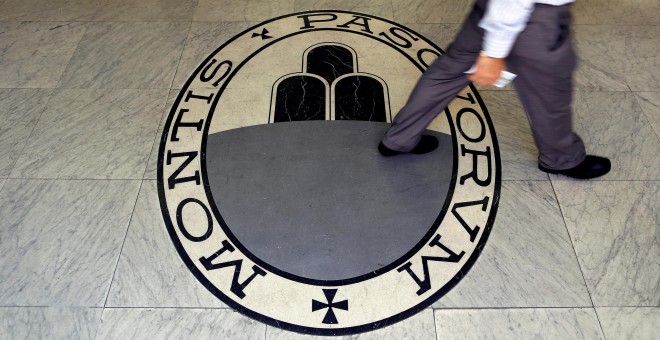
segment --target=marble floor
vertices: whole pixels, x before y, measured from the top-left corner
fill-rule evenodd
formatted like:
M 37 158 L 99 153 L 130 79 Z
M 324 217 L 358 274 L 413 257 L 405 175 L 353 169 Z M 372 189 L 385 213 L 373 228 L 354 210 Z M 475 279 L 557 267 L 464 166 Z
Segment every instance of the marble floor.
M 406 25 L 444 47 L 450 42 L 471 5 L 469 0 L 445 0 L 0 0 L 0 339 L 174 339 L 301 339 L 312 338 L 259 323 L 234 311 L 213 296 L 190 273 L 172 245 L 161 215 L 156 182 L 156 156 L 166 114 L 189 75 L 211 51 L 252 24 L 281 15 L 310 9 L 339 9 L 373 14 Z M 660 15 L 659 0 L 578 0 L 573 8 L 575 44 L 579 57 L 574 103 L 576 129 L 587 144 L 588 152 L 611 157 L 614 170 L 602 179 L 579 182 L 537 171 L 536 152 L 523 108 L 511 88 L 479 90 L 495 125 L 501 152 L 503 181 L 498 214 L 486 249 L 463 281 L 431 307 L 403 321 L 375 331 L 347 337 L 353 339 L 569 339 L 655 339 L 660 330 Z

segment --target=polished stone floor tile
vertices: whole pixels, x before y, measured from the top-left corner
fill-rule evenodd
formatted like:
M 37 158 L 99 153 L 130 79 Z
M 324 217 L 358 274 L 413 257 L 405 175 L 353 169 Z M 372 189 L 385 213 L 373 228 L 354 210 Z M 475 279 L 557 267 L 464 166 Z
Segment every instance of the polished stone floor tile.
M 196 0 L 100 0 L 100 3 L 93 17 L 92 21 L 188 21 L 192 20 L 193 11 L 197 2 Z
M 503 180 L 548 180 L 548 175 L 538 170 L 538 151 L 534 142 L 526 114 L 515 92 L 511 91 L 482 91 L 480 94 L 493 121 L 500 149 Z
M 247 0 L 246 3 L 245 21 L 263 21 L 283 15 L 291 14 L 294 10 L 294 0 Z
M 87 21 L 91 19 L 98 4 L 99 0 L 5 0 L 0 2 L 0 21 Z
M 125 179 L 141 179 L 144 173 L 152 143 L 161 117 L 166 95 L 166 90 L 57 90 L 53 95 L 24 150 L 12 171 L 11 177 L 29 178 Z
M 629 92 L 576 92 L 573 101 L 575 130 L 580 134 L 586 145 L 587 153 L 599 155 L 611 158 L 613 171 L 597 180 L 660 180 L 660 143 L 652 128 L 633 94 Z M 562 176 L 551 175 L 551 179 L 566 178 Z
M 161 121 L 153 143 L 152 148 L 147 165 L 143 178 L 148 179 L 157 180 L 157 170 L 158 154 L 161 142 L 162 136 L 166 121 L 170 113 L 170 111 L 179 93 L 179 90 L 170 90 Z
M 138 199 L 131 221 L 126 239 L 107 302 L 107 307 L 227 307 L 219 299 L 211 294 L 194 276 L 186 267 L 183 261 L 178 254 L 171 240 L 164 223 L 155 181 L 144 181 Z
M 145 172 L 143 177 L 144 179 L 157 180 L 157 170 L 158 154 L 162 135 L 162 131 L 160 128 L 157 133 L 156 137 L 152 146 L 152 149 L 150 153 L 149 158 Z
M 559 339 L 605 339 L 600 328 L 596 314 L 592 308 L 559 309 L 524 309 L 482 310 L 435 310 L 435 316 L 438 339 Z
M 498 211 L 492 231 L 481 255 L 462 281 L 446 295 L 434 304 L 434 308 L 544 307 L 581 307 L 592 306 L 565 226 L 550 183 L 546 181 L 504 181 Z
M 626 78 L 630 88 L 634 91 L 660 91 L 660 57 L 658 39 L 660 35 L 660 25 L 656 26 L 630 26 L 630 38 L 626 50 Z
M 52 90 L 48 89 L 26 89 L 6 90 L 0 89 L 0 129 L 0 178 L 5 178 L 9 176 L 11 170 L 19 156 L 47 103 Z
M 0 22 L 0 30 L 2 38 L 0 42 L 0 88 L 52 88 L 56 86 L 66 67 L 68 62 L 85 31 L 85 23 L 49 22 Z
M 249 0 L 237 2 L 230 0 L 200 0 L 194 12 L 193 21 L 262 21 L 293 12 L 293 8 L 294 0 Z
M 444 51 L 446 51 L 447 47 L 451 44 L 461 27 L 459 24 L 407 24 L 406 26 L 430 40 Z
M 243 31 L 256 24 L 256 22 L 193 22 L 180 60 L 172 88 L 182 88 L 185 83 L 192 74 L 210 54 L 229 40 Z
M 401 23 L 462 23 L 473 8 L 474 1 L 454 0 L 417 0 L 405 1 L 396 0 L 392 1 L 394 8 L 394 21 Z
M 574 37 L 574 46 L 578 59 L 577 69 L 574 78 L 574 88 L 578 90 L 605 91 L 630 91 L 626 80 L 626 63 L 628 62 L 625 51 L 628 42 L 629 32 L 625 27 L 609 25 L 605 26 L 595 25 L 575 25 L 573 29 Z
M 637 100 L 645 114 L 647 119 L 653 128 L 657 136 L 660 138 L 660 92 L 636 92 L 635 95 Z
M 242 339 L 251 340 L 264 339 L 266 326 L 229 309 L 145 309 L 133 308 L 129 309 L 113 308 L 105 308 L 103 314 L 96 339 L 231 339 Z
M 118 88 L 125 89 L 148 88 L 170 88 L 191 22 L 99 22 L 87 24 L 87 30 L 61 79 L 59 87 L 68 88 Z
M 432 309 L 426 309 L 409 318 L 389 326 L 373 331 L 350 336 L 337 336 L 328 337 L 304 335 L 268 326 L 266 333 L 266 340 L 301 340 L 306 339 L 319 340 L 323 339 L 356 340 L 404 339 L 409 340 L 431 340 L 436 339 L 434 320 Z
M 656 339 L 660 333 L 660 308 L 656 307 L 617 307 L 611 308 L 604 307 L 600 308 L 596 308 L 604 333 L 607 339 L 624 339 L 651 340 Z
M 624 25 L 660 25 L 660 3 L 656 0 L 579 0 L 573 4 L 572 12 L 574 16 L 575 23 L 580 24 L 601 24 Z
M 393 7 L 392 2 L 385 0 L 367 0 L 363 1 L 343 0 L 296 0 L 294 9 L 297 11 L 320 10 L 343 10 L 372 15 L 387 19 L 393 19 Z
M 0 307 L 0 334 L 4 334 L 11 339 L 57 339 L 66 340 L 71 339 L 90 340 L 94 339 L 96 331 L 102 312 L 102 308 L 63 308 L 41 307 Z
M 141 181 L 64 181 L 42 180 L 13 180 L 9 179 L 0 193 L 0 252 L 0 306 L 63 306 L 100 307 L 104 304 Z
M 6 181 L 6 179 L 0 179 L 0 193 L 3 188 L 4 186 L 4 184 Z
M 630 182 L 625 181 L 578 182 L 566 180 L 553 182 L 567 225 L 593 301 L 596 306 L 660 306 L 660 272 L 657 267 L 660 262 L 660 209 L 658 205 L 660 201 L 660 182 L 655 181 L 647 182 L 642 181 Z

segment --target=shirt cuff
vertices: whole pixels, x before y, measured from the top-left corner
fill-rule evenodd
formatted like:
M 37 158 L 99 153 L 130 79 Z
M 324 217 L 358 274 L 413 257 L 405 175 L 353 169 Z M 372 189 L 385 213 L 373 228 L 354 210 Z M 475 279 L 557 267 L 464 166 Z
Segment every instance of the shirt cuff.
M 483 46 L 482 47 L 485 52 L 489 57 L 496 58 L 506 58 L 509 54 L 515 42 L 517 35 L 518 34 L 512 35 L 509 31 L 504 34 L 498 34 L 494 32 L 485 31 L 485 33 Z

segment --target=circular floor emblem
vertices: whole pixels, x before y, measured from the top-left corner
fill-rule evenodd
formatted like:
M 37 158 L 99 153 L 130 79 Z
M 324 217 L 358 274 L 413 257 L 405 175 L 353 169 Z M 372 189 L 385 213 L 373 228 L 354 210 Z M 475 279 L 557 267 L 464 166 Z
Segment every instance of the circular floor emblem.
M 456 285 L 476 260 L 491 230 L 499 197 L 500 161 L 493 125 L 476 90 L 468 86 L 428 128 L 441 141 L 438 150 L 425 155 L 403 155 L 387 158 L 380 156 L 375 148 L 395 114 L 402 108 L 421 73 L 443 52 L 426 38 L 403 26 L 377 17 L 344 11 L 313 11 L 284 16 L 261 23 L 236 36 L 207 57 L 181 89 L 164 128 L 159 156 L 158 181 L 161 207 L 170 236 L 186 265 L 203 285 L 226 304 L 247 315 L 271 325 L 300 332 L 329 335 L 356 333 L 386 326 L 426 308 Z

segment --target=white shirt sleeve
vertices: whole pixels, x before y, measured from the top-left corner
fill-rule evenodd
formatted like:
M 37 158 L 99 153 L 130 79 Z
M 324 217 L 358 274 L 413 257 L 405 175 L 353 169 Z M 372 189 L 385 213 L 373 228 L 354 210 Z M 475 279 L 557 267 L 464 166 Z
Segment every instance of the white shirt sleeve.
M 480 22 L 479 26 L 485 30 L 484 42 L 482 48 L 488 56 L 496 58 L 503 58 L 508 56 L 518 35 L 525 27 L 534 7 L 535 0 L 490 0 L 485 15 Z

